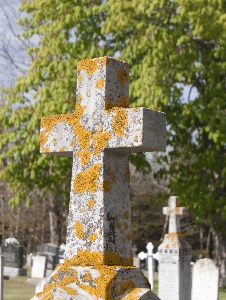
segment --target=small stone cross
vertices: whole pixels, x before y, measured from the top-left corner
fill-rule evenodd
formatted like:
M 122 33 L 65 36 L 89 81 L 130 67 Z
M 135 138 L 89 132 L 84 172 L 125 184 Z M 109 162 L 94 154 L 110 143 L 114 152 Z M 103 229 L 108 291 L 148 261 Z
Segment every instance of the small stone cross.
M 168 200 L 168 207 L 163 207 L 163 214 L 169 216 L 169 233 L 180 233 L 180 216 L 184 215 L 185 211 L 185 207 L 179 207 L 179 197 L 175 196 L 170 196 L 170 197 Z
M 129 108 L 129 72 L 127 63 L 108 57 L 84 60 L 79 62 L 77 68 L 77 101 L 74 113 L 45 117 L 41 119 L 40 152 L 61 156 L 73 156 L 72 176 L 65 257 L 72 260 L 73 265 L 85 265 L 132 266 L 132 249 L 129 164 L 128 159 L 129 153 L 152 151 L 165 151 L 166 141 L 165 114 L 144 108 Z

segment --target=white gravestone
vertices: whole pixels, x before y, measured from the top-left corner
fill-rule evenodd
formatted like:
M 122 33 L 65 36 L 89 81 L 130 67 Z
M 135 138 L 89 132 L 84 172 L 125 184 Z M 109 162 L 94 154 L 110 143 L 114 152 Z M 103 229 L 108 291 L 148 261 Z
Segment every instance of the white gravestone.
M 219 270 L 215 264 L 211 259 L 205 258 L 197 261 L 196 262 L 193 267 L 192 286 L 192 300 L 217 300 L 218 298 L 219 280 Z
M 182 207 L 179 207 L 179 198 L 175 196 L 171 196 L 168 201 L 169 206 L 163 208 L 163 213 L 169 216 L 169 233 L 165 235 L 163 242 L 158 248 L 159 254 L 158 291 L 158 295 L 161 300 L 190 300 L 191 298 L 190 268 L 191 254 L 191 247 L 186 241 L 183 234 L 180 233 L 180 216 L 184 214 L 186 208 Z
M 148 251 L 147 253 L 143 252 L 140 252 L 138 255 L 138 257 L 142 260 L 147 259 L 148 265 L 148 276 L 149 282 L 151 285 L 151 289 L 153 289 L 153 272 L 154 274 L 153 265 L 153 251 L 154 247 L 152 243 L 150 242 L 149 242 L 146 247 Z
M 134 297 L 144 300 L 149 298 L 158 299 L 151 291 L 149 284 L 139 269 L 133 266 L 131 223 L 130 188 L 129 166 L 128 157 L 129 153 L 149 151 L 165 151 L 166 141 L 165 114 L 144 108 L 129 108 L 129 73 L 128 65 L 121 61 L 107 57 L 84 60 L 79 62 L 77 68 L 77 99 L 75 113 L 42 118 L 41 125 L 40 144 L 41 152 L 61 156 L 73 156 L 71 189 L 67 233 L 67 237 L 64 263 L 57 266 L 53 274 L 44 287 L 43 291 L 37 294 L 33 299 L 40 299 L 47 296 L 56 299 L 106 299 L 110 296 L 114 299 L 130 299 Z
M 31 278 L 37 279 L 41 279 L 45 277 L 46 269 L 46 257 L 44 256 L 34 256 L 33 259 L 33 263 L 31 271 Z

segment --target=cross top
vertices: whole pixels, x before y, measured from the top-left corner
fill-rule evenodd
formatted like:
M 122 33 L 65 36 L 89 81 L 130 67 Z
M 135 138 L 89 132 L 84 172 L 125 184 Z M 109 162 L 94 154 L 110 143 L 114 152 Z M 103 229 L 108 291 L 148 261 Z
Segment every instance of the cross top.
M 170 197 L 168 200 L 168 207 L 163 207 L 163 214 L 169 216 L 169 233 L 180 233 L 180 216 L 185 214 L 185 208 L 179 206 L 179 197 L 175 196 L 170 196 Z
M 73 260 L 73 265 L 93 265 L 97 264 L 114 265 L 132 265 L 132 249 L 131 218 L 128 153 L 151 151 L 164 151 L 166 146 L 165 141 L 165 114 L 144 108 L 130 109 L 128 97 L 129 87 L 129 71 L 127 63 L 108 57 L 84 60 L 79 62 L 77 68 L 77 101 L 74 113 L 45 117 L 41 121 L 40 148 L 42 153 L 73 157 L 70 201 L 68 221 L 66 249 L 65 254 L 66 258 Z

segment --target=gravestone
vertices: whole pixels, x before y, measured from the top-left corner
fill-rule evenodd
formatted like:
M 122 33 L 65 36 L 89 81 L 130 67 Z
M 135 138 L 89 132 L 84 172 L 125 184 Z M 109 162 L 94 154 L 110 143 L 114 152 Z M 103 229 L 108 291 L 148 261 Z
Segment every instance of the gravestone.
M 192 300 L 217 300 L 218 298 L 219 280 L 219 270 L 215 264 L 211 259 L 205 258 L 197 261 L 196 262 L 193 267 L 192 286 Z
M 46 275 L 46 271 L 47 257 L 38 255 L 33 257 L 33 263 L 31 271 L 31 278 L 36 279 L 43 279 Z
M 59 251 L 60 247 L 56 245 L 49 243 L 44 243 L 46 244 L 38 245 L 37 248 L 37 255 L 47 256 L 47 269 L 50 270 L 54 270 L 57 264 L 59 264 Z
M 145 248 L 149 251 L 147 253 L 143 252 L 140 252 L 138 255 L 138 257 L 142 260 L 147 259 L 148 269 L 148 280 L 151 285 L 152 290 L 154 286 L 154 279 L 153 281 L 154 276 L 153 276 L 154 271 L 153 266 L 153 251 L 154 247 L 152 243 L 150 241 Z
M 169 215 L 169 233 L 165 235 L 164 239 L 162 243 L 158 248 L 159 254 L 158 281 L 158 295 L 161 300 L 191 300 L 190 266 L 191 256 L 191 247 L 186 241 L 183 234 L 180 233 L 180 216 L 185 213 L 185 208 L 179 206 L 179 198 L 175 196 L 171 196 L 168 201 L 169 206 L 163 208 L 163 212 L 165 215 Z
M 54 299 L 115 299 L 159 299 L 150 291 L 150 285 L 139 269 L 133 266 L 131 225 L 130 185 L 128 153 L 151 151 L 164 151 L 166 146 L 165 114 L 144 108 L 129 108 L 128 93 L 129 82 L 128 65 L 121 61 L 107 57 L 84 60 L 79 62 L 77 68 L 78 73 L 77 82 L 77 99 L 75 113 L 46 117 L 42 118 L 41 125 L 40 144 L 41 152 L 56 155 L 73 157 L 71 188 L 65 256 L 65 261 L 57 267 L 41 292 L 32 299 L 43 299 L 47 297 Z
M 7 245 L 2 245 L 2 250 L 4 257 L 4 275 L 12 277 L 21 276 L 26 276 L 27 274 L 27 269 L 23 268 L 24 260 L 24 252 L 25 254 L 23 247 L 20 245 L 7 244 L 9 245 L 5 246 Z
M 138 267 L 136 268 L 140 268 L 140 260 L 138 256 L 136 254 L 137 250 L 137 246 L 135 244 L 132 248 L 133 256 L 133 266 Z

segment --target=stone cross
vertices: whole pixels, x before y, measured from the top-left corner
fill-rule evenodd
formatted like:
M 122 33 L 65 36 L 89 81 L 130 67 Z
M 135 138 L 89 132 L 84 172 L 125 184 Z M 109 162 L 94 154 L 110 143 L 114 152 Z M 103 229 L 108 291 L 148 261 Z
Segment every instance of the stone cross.
M 141 260 L 148 259 L 148 278 L 151 285 L 152 290 L 153 288 L 153 281 L 154 283 L 153 276 L 153 253 L 154 245 L 150 242 L 149 242 L 146 247 L 146 248 L 148 251 L 148 253 L 142 252 L 139 253 L 138 256 Z
M 168 207 L 163 207 L 163 214 L 169 216 L 169 233 L 180 233 L 180 216 L 184 215 L 185 211 L 185 207 L 179 207 L 179 197 L 175 196 L 170 196 L 169 200 L 168 201 Z
M 95 263 L 110 265 L 132 265 L 132 239 L 131 230 L 130 183 L 128 153 L 150 151 L 165 151 L 166 143 L 165 114 L 144 108 L 129 108 L 129 76 L 127 63 L 107 57 L 101 58 L 84 60 L 78 63 L 77 72 L 77 100 L 75 113 L 52 116 L 42 118 L 40 142 L 41 152 L 56 155 L 73 157 L 73 161 L 70 200 L 65 257 L 74 259 L 74 264 L 78 265 L 83 264 L 89 265 Z

